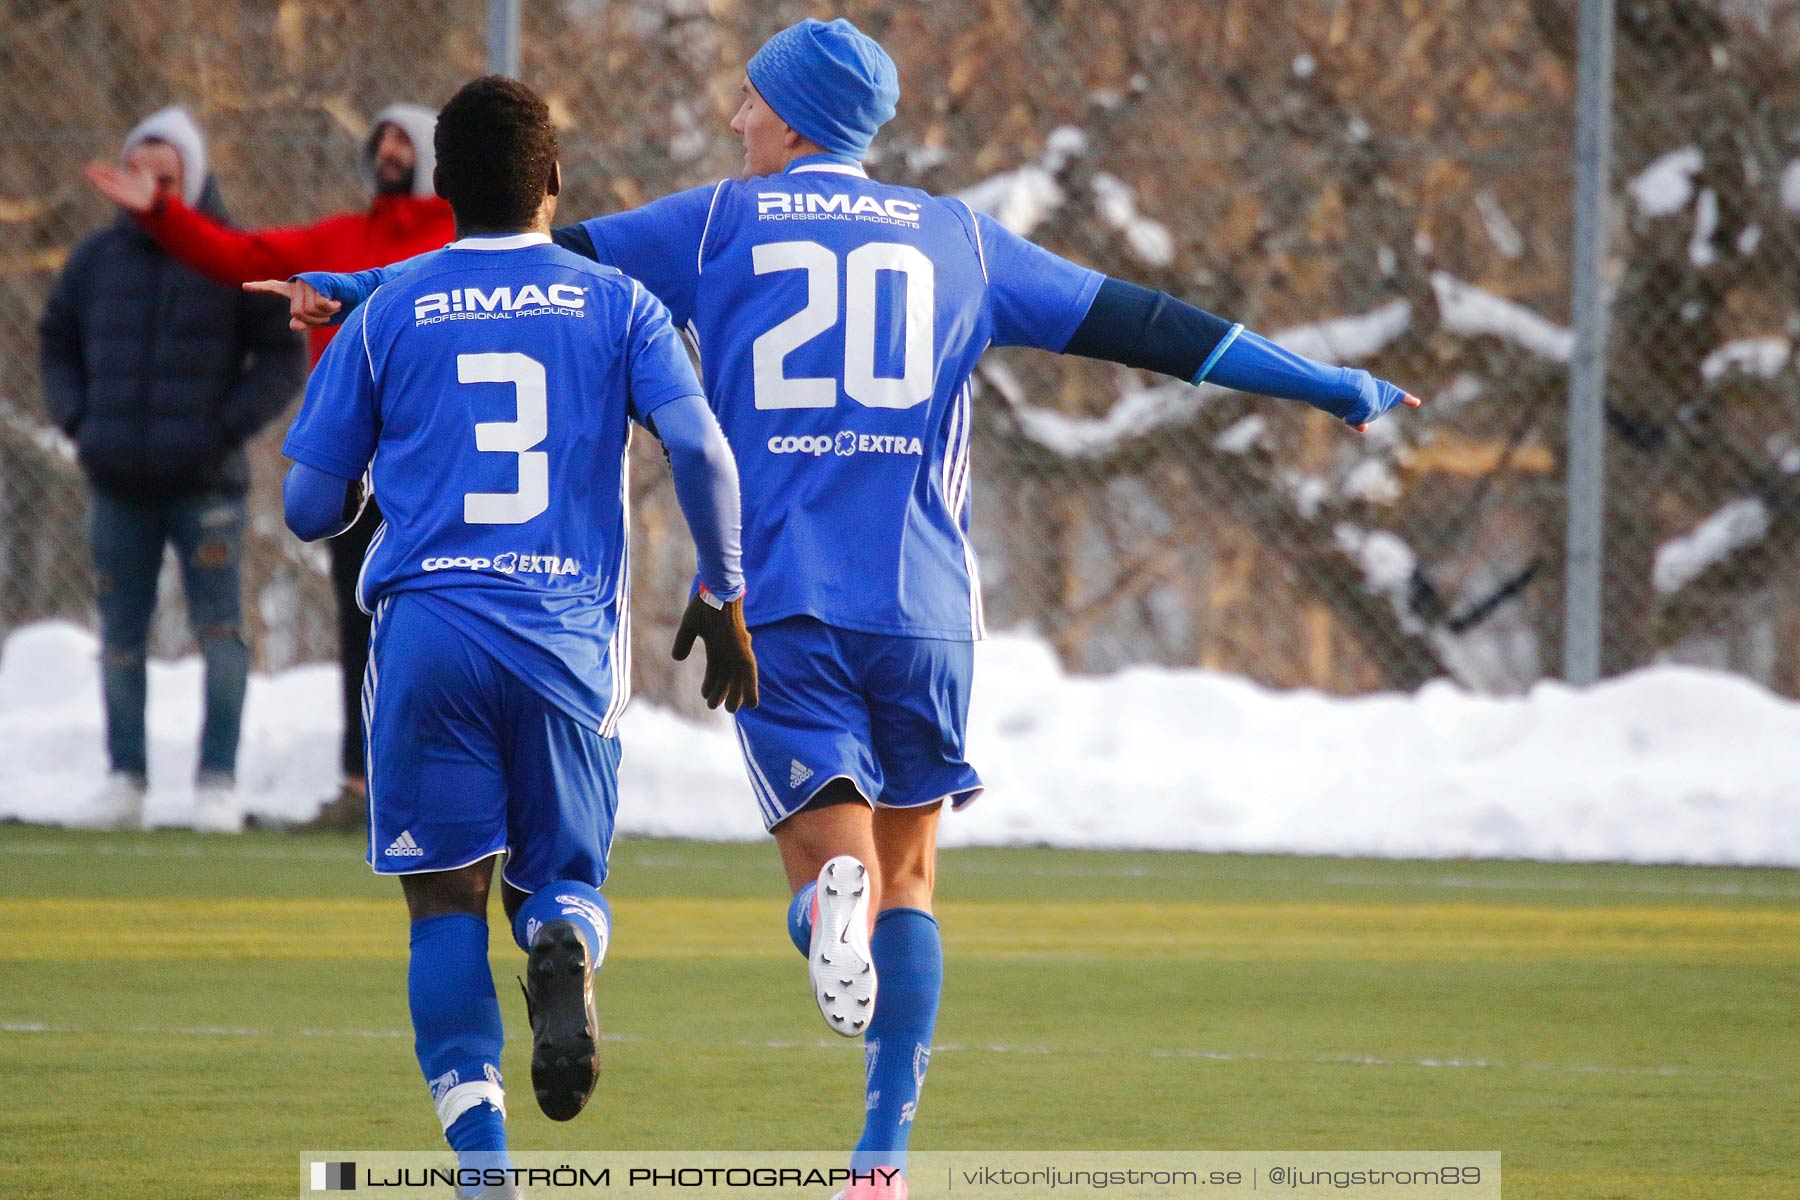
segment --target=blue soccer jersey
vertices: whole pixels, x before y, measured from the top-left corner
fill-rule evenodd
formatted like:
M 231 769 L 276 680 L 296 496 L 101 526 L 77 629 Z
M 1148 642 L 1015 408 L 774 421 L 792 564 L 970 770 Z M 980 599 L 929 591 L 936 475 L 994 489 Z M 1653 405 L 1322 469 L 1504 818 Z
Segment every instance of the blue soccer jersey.
M 282 449 L 289 458 L 349 480 L 369 471 L 385 520 L 372 541 L 357 589 L 365 611 L 395 592 L 414 594 L 444 620 L 475 640 L 536 692 L 583 724 L 609 737 L 629 694 L 627 455 L 631 419 L 643 422 L 667 402 L 702 393 L 663 305 L 630 278 L 528 235 L 462 241 L 418 261 L 356 310 L 322 359 Z
M 1022 239 L 961 201 L 870 180 L 857 163 L 819 155 L 794 162 L 784 173 L 698 188 L 580 225 L 598 258 L 643 283 L 697 341 L 710 402 L 736 457 L 742 489 L 746 619 L 753 627 L 800 615 L 861 632 L 969 640 L 984 633 L 977 563 L 969 542 L 971 373 L 987 346 L 1028 346 L 1061 353 L 1090 308 L 1104 278 Z M 398 280 L 416 267 L 411 261 L 377 271 L 303 276 L 330 296 L 354 304 L 379 280 Z
M 708 397 L 737 459 L 743 494 L 747 621 L 753 626 L 801 615 L 862 632 L 968 640 L 984 632 L 977 565 L 969 540 L 971 373 L 989 344 L 1064 349 L 1104 278 L 1025 241 L 959 201 L 870 180 L 858 165 L 833 159 L 802 159 L 781 175 L 726 181 L 583 224 L 599 258 L 646 284 L 698 343 Z

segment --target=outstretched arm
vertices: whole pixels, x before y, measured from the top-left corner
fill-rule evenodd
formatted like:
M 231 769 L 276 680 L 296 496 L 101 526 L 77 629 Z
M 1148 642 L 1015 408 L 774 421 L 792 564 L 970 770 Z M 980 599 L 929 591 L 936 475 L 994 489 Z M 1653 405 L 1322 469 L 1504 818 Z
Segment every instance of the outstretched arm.
M 414 268 L 425 254 L 386 266 L 349 273 L 304 271 L 285 279 L 264 279 L 245 283 L 246 289 L 284 297 L 290 301 L 290 328 L 301 330 L 336 324 L 344 320 L 378 288 L 390 279 Z M 554 243 L 589 259 L 600 260 L 594 241 L 584 226 L 579 224 L 553 229 L 552 236 Z
M 995 344 L 1032 346 L 1157 371 L 1193 384 L 1202 382 L 1309 403 L 1360 428 L 1397 404 L 1417 406 L 1418 400 L 1363 370 L 1323 364 L 1292 353 L 1247 330 L 1168 295 L 1085 269 L 1013 234 L 983 213 L 974 222 L 988 276 Z
M 279 227 L 253 231 L 235 230 L 187 206 L 180 198 L 160 189 L 147 172 L 105 162 L 93 162 L 83 172 L 94 189 L 119 206 L 176 259 L 226 286 L 269 277 L 283 277 L 321 259 L 323 248 L 337 240 L 336 226 L 347 223 L 341 216 L 305 226 Z
M 289 303 L 289 328 L 298 331 L 338 324 L 346 320 L 385 282 L 414 269 L 422 262 L 438 253 L 435 249 L 389 265 L 351 273 L 307 271 L 284 278 L 256 279 L 242 283 L 247 292 L 279 296 Z
M 1398 404 L 1417 408 L 1419 400 L 1362 369 L 1324 364 L 1294 353 L 1244 328 L 1167 295 L 1109 277 L 1102 282 L 1087 313 L 1063 352 L 1153 370 L 1196 384 L 1207 382 L 1237 390 L 1306 402 L 1360 429 Z

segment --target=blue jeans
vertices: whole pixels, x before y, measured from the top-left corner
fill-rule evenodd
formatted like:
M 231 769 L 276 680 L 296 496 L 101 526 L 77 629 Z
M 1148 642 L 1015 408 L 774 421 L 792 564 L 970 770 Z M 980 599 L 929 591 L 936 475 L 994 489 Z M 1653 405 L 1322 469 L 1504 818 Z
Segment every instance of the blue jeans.
M 146 773 L 147 648 L 165 542 L 174 544 L 180 561 L 189 622 L 205 661 L 205 715 L 200 748 L 200 770 L 228 774 L 234 773 L 250 657 L 241 632 L 240 566 L 246 507 L 242 497 L 209 495 L 149 500 L 124 500 L 97 490 L 92 495 L 92 539 L 102 633 L 102 673 L 110 766 L 116 772 Z

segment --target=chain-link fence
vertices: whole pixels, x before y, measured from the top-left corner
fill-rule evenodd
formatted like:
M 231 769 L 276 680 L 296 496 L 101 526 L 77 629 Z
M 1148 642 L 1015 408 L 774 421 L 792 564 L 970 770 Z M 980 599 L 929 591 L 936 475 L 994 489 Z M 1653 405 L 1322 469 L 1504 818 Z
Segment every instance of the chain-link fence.
M 1218 667 L 1280 685 L 1353 692 L 1452 677 L 1485 689 L 1516 689 L 1560 669 L 1576 0 L 1212 0 L 999 0 L 995 3 L 850 1 L 836 9 L 885 42 L 900 66 L 905 95 L 870 167 L 881 178 L 963 196 L 1053 250 L 1232 317 L 1310 354 L 1363 365 L 1428 399 L 1360 437 L 1301 407 L 1023 351 L 985 360 L 975 436 L 976 526 L 991 625 L 1036 630 L 1078 671 L 1143 662 Z M 1787 693 L 1800 690 L 1800 610 L 1791 580 L 1800 528 L 1800 378 L 1793 363 L 1800 198 L 1800 0 L 1619 0 L 1604 629 L 1609 672 L 1667 657 L 1740 669 Z M 91 611 L 80 474 L 41 416 L 33 319 L 71 243 L 112 216 L 78 175 L 142 114 L 171 100 L 189 104 L 207 131 L 228 205 L 241 225 L 296 222 L 363 204 L 354 156 L 372 114 L 396 98 L 436 105 L 484 66 L 486 3 L 10 0 L 0 39 L 0 291 L 19 315 L 0 334 L 0 626 Z M 563 128 L 566 219 L 607 212 L 736 172 L 741 152 L 726 130 L 745 58 L 774 30 L 822 6 L 725 0 L 547 0 L 523 4 L 521 75 L 548 96 Z M 330 656 L 334 634 L 322 560 L 281 531 L 272 436 L 260 444 L 247 607 L 265 666 Z M 634 497 L 640 687 L 670 697 L 663 653 L 690 555 L 663 467 L 646 451 Z

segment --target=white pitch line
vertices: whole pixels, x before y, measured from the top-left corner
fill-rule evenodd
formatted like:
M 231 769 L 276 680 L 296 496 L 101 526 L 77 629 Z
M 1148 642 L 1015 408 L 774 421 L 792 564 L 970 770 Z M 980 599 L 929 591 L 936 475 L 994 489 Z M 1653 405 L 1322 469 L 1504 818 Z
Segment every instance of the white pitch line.
M 1138 1052 L 1141 1057 L 1162 1060 L 1196 1060 L 1229 1063 L 1262 1062 L 1301 1065 L 1391 1067 L 1426 1069 L 1508 1070 L 1669 1078 L 1721 1078 L 1772 1082 L 1780 1077 L 1763 1073 L 1717 1070 L 1676 1065 L 1621 1066 L 1575 1063 L 1512 1062 L 1473 1058 L 1402 1058 L 1349 1054 L 1312 1056 L 1183 1048 L 1165 1048 Z M 0 1033 L 104 1036 L 122 1034 L 157 1037 L 180 1036 L 276 1039 L 291 1037 L 366 1040 L 404 1040 L 414 1037 L 410 1031 L 390 1030 L 305 1028 L 291 1031 L 231 1026 L 132 1026 L 110 1031 L 32 1021 L 0 1022 Z M 1046 1046 L 942 1043 L 933 1046 L 933 1053 L 982 1053 L 1010 1056 L 1044 1056 L 1117 1057 L 1119 1050 L 1069 1050 Z M 857 1044 L 846 1038 L 787 1040 L 728 1039 L 707 1044 L 750 1049 L 843 1051 Z M 693 1040 L 675 1042 L 607 1032 L 601 1039 L 610 1043 L 692 1046 Z

